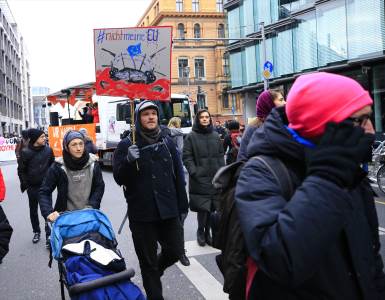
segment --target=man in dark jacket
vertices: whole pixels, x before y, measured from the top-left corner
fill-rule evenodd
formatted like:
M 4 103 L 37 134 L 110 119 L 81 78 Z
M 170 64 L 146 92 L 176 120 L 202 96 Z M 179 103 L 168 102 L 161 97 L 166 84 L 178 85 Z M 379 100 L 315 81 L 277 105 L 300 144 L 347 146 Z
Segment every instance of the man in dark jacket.
M 359 166 L 370 159 L 374 131 L 370 118 L 372 100 L 367 92 L 354 80 L 338 75 L 321 73 L 299 76 L 289 92 L 287 106 L 274 109 L 262 127 L 255 132 L 248 148 L 249 160 L 242 170 L 237 184 L 235 197 L 241 224 L 249 253 L 258 267 L 251 289 L 250 299 L 336 299 L 357 299 L 376 300 L 385 299 L 385 278 L 382 259 L 379 253 L 380 247 L 378 231 L 378 221 L 372 191 L 365 173 Z M 286 201 L 277 180 L 260 160 L 250 158 L 257 155 L 266 155 L 278 158 L 285 164 L 295 185 L 290 201 Z
M 54 157 L 52 149 L 46 145 L 46 137 L 44 132 L 38 129 L 31 128 L 28 133 L 29 137 L 29 142 L 28 147 L 23 149 L 21 152 L 18 168 L 18 173 L 20 180 L 21 191 L 23 192 L 27 190 L 29 200 L 30 216 L 33 232 L 33 237 L 32 242 L 35 243 L 39 242 L 40 238 L 40 228 L 38 215 L 39 189 L 43 181 L 47 171 L 50 166 L 54 161 Z M 49 247 L 48 239 L 50 232 L 48 225 L 46 224 L 45 228 L 46 234 L 46 246 Z
M 150 101 L 144 101 L 137 105 L 135 112 L 135 144 L 127 137 L 120 142 L 114 154 L 113 170 L 115 181 L 120 185 L 124 185 L 124 194 L 127 202 L 129 222 L 136 253 L 138 257 L 144 285 L 148 299 L 163 299 L 160 277 L 166 268 L 175 263 L 184 252 L 183 230 L 180 220 L 180 215 L 188 213 L 188 206 L 184 176 L 181 160 L 175 145 L 169 135 L 169 130 L 159 126 L 159 116 L 158 107 Z M 158 241 L 162 248 L 161 254 L 157 257 L 157 245 Z

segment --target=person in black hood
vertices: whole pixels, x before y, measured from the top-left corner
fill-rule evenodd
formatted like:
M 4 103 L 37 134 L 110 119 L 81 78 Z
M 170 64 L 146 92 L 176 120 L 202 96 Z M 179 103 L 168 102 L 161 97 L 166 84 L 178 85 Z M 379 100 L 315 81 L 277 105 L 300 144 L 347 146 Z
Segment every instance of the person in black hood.
M 166 268 L 177 262 L 184 252 L 183 230 L 180 219 L 182 215 L 186 215 L 188 211 L 188 205 L 183 168 L 179 153 L 170 136 L 170 130 L 166 127 L 160 127 L 158 107 L 150 101 L 143 101 L 137 105 L 135 112 L 135 145 L 131 139 L 132 135 L 123 139 L 118 145 L 114 153 L 113 168 L 114 179 L 119 185 L 123 185 L 124 193 L 127 203 L 129 223 L 136 253 L 139 261 L 145 290 L 149 300 L 163 299 L 160 277 Z M 161 253 L 157 256 L 157 248 L 158 242 L 162 247 Z
M 212 238 L 210 232 L 210 214 L 217 206 L 216 201 L 217 192 L 212 184 L 212 179 L 220 167 L 224 166 L 224 153 L 223 146 L 218 133 L 213 130 L 212 120 L 208 110 L 199 110 L 195 118 L 192 131 L 185 139 L 183 151 L 183 162 L 189 174 L 189 190 L 190 200 L 189 204 L 191 210 L 197 212 L 198 227 L 197 234 L 197 241 L 200 246 L 207 244 L 212 244 Z
M 65 135 L 63 139 L 63 156 L 56 159 L 55 163 L 48 170 L 47 175 L 39 191 L 41 209 L 43 217 L 52 222 L 59 216 L 59 212 L 69 211 L 91 207 L 99 210 L 105 187 L 102 174 L 101 169 L 98 163 L 98 158 L 93 154 L 89 154 L 85 148 L 85 138 L 83 134 L 78 131 L 70 130 Z M 57 187 L 57 198 L 54 207 L 52 205 L 52 193 Z
M 52 149 L 46 145 L 46 134 L 41 130 L 32 128 L 28 130 L 29 142 L 28 147 L 21 150 L 18 168 L 18 173 L 20 181 L 20 188 L 23 193 L 26 189 L 29 199 L 30 217 L 33 230 L 33 237 L 32 242 L 35 243 L 39 242 L 41 233 L 39 224 L 38 211 L 39 198 L 38 193 L 41 185 L 44 179 L 48 169 L 54 160 L 54 157 Z M 49 247 L 49 239 L 50 231 L 48 225 L 45 225 L 46 239 L 46 247 Z
M 237 182 L 235 200 L 241 226 L 249 254 L 257 267 L 248 269 L 248 274 L 256 273 L 247 280 L 252 282 L 248 299 L 296 299 L 316 300 L 323 299 L 376 300 L 385 299 L 385 280 L 384 267 L 380 251 L 377 213 L 370 184 L 361 166 L 370 159 L 374 130 L 370 118 L 372 101 L 368 93 L 354 80 L 340 75 L 325 73 L 312 73 L 298 77 L 289 92 L 286 107 L 274 108 L 262 126 L 255 131 L 247 148 L 248 161 L 243 167 Z M 251 158 L 262 155 L 278 158 L 286 167 L 287 174 L 278 174 L 292 180 L 292 191 L 283 196 L 285 188 L 261 160 Z

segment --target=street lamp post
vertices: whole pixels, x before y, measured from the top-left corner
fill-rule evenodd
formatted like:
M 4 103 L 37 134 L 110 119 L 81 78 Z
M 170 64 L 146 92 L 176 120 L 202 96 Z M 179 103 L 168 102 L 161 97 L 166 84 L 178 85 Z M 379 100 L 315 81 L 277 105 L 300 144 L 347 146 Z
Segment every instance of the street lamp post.
M 266 49 L 266 44 L 265 29 L 264 22 L 262 22 L 260 24 L 261 28 L 261 32 L 262 54 L 262 58 L 264 64 L 266 61 L 267 56 Z M 268 79 L 264 76 L 263 75 L 264 88 L 265 92 L 268 88 Z

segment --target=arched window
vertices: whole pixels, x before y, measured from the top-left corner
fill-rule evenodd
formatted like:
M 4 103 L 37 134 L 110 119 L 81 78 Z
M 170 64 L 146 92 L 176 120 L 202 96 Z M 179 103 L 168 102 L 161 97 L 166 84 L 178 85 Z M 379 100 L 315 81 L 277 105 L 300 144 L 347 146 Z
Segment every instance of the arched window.
M 219 24 L 218 27 L 218 37 L 221 38 L 225 38 L 225 31 L 224 26 L 223 24 Z
M 195 24 L 194 27 L 194 38 L 201 38 L 201 29 L 199 24 Z
M 178 32 L 179 38 L 185 38 L 184 24 L 180 23 L 179 23 L 177 28 Z

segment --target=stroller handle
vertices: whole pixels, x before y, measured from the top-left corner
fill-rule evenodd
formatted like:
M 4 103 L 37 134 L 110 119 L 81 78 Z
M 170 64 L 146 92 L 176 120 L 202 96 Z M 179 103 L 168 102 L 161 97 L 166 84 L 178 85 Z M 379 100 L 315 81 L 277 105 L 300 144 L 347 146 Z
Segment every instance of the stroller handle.
M 75 284 L 69 287 L 68 290 L 69 294 L 71 297 L 75 295 L 89 291 L 95 289 L 112 284 L 125 280 L 129 280 L 131 278 L 135 275 L 135 273 L 134 269 L 130 268 L 130 269 L 126 270 L 96 279 L 91 281 Z

